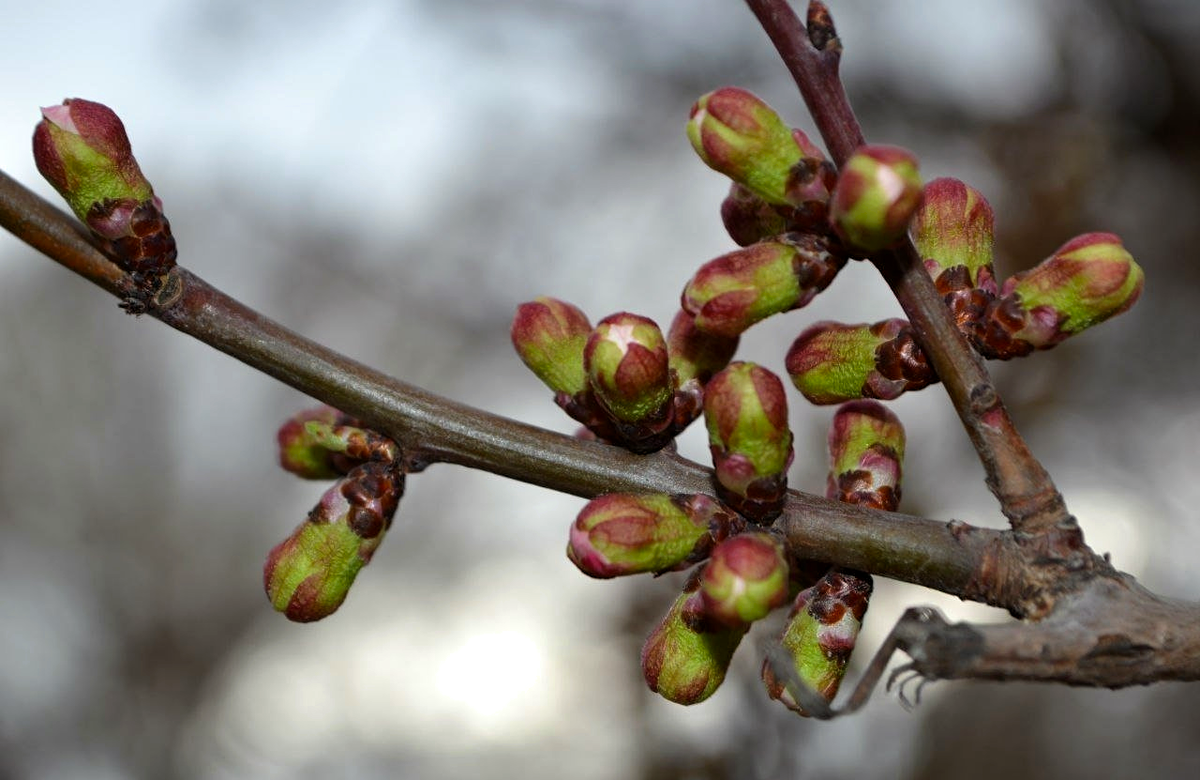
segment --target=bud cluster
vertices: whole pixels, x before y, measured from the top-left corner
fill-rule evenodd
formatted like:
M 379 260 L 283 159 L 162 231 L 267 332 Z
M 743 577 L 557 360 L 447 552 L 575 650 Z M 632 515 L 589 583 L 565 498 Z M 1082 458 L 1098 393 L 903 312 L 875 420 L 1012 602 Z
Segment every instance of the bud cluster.
M 286 470 L 305 479 L 337 479 L 306 518 L 287 538 L 270 551 L 263 571 L 264 587 L 273 606 L 293 621 L 308 622 L 327 617 L 341 605 L 359 571 L 369 562 L 390 527 L 404 489 L 405 476 L 398 444 L 377 432 L 361 427 L 354 419 L 328 406 L 299 412 L 282 425 L 277 435 L 280 465 Z

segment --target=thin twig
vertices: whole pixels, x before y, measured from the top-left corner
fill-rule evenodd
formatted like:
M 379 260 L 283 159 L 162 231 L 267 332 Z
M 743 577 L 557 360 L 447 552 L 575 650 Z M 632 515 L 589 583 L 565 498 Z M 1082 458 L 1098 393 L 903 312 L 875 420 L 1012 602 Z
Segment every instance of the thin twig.
M 667 451 L 643 457 L 618 448 L 565 436 L 459 404 L 378 372 L 282 327 L 181 268 L 176 270 L 180 294 L 168 307 L 149 313 L 167 324 L 319 400 L 343 410 L 396 439 L 424 461 L 454 463 L 583 497 L 612 492 L 712 493 L 712 471 Z M 996 555 L 1017 555 L 1011 538 L 998 532 L 938 522 L 922 518 L 855 507 L 793 490 L 778 524 L 797 556 L 844 565 L 1018 611 L 1028 584 L 1007 581 L 997 588 L 982 587 L 981 567 L 995 568 Z M 0 171 L 0 225 L 49 257 L 115 294 L 120 294 L 121 273 L 104 258 L 72 218 Z
M 1030 535 L 1051 531 L 1070 532 L 1075 524 L 1046 470 L 1031 453 L 1007 413 L 981 358 L 968 346 L 929 277 L 912 242 L 907 239 L 893 251 L 879 253 L 871 258 L 891 287 L 915 330 L 917 339 L 945 387 L 984 466 L 988 485 L 1015 529 Z M 786 0 L 746 0 L 795 80 L 835 164 L 840 166 L 864 141 L 862 133 L 837 72 L 842 48 L 825 5 L 817 1 L 809 4 L 810 35 Z

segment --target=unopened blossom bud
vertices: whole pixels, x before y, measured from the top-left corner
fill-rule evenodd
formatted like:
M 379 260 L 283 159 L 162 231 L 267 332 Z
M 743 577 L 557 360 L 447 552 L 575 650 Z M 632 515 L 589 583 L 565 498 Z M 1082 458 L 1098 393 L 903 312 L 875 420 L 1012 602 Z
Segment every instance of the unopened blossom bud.
M 279 450 L 279 462 L 283 469 L 306 479 L 330 479 L 345 473 L 345 469 L 340 468 L 333 453 L 315 438 L 306 425 L 313 422 L 329 425 L 346 425 L 349 421 L 348 416 L 330 406 L 320 406 L 299 412 L 288 419 L 278 430 L 277 439 Z
M 710 631 L 697 631 L 683 617 L 689 602 L 695 598 L 699 583 L 694 575 L 664 618 L 648 636 L 641 653 L 641 661 L 644 677 L 650 689 L 672 702 L 685 705 L 699 703 L 713 694 L 723 681 L 736 648 L 747 631 L 747 625 Z
M 697 328 L 726 336 L 737 336 L 754 324 L 769 316 L 805 306 L 831 283 L 846 261 L 845 257 L 833 250 L 826 239 L 810 234 L 792 233 L 720 256 L 701 267 L 686 286 L 681 299 L 683 309 L 695 315 Z
M 870 576 L 834 570 L 812 587 L 802 592 L 793 603 L 781 641 L 783 648 L 792 660 L 792 667 L 783 674 L 777 674 L 770 661 L 764 663 L 762 675 L 769 695 L 800 714 L 807 715 L 786 685 L 793 676 L 830 703 L 834 699 L 845 673 L 847 664 L 855 645 L 873 585 Z
M 689 139 L 702 160 L 713 169 L 724 174 L 770 204 L 799 205 L 808 200 L 819 198 L 826 192 L 820 157 L 811 153 L 818 150 L 800 133 L 798 137 L 767 104 L 745 89 L 726 87 L 702 96 L 692 107 L 687 129 Z
M 588 337 L 584 350 L 584 367 L 591 387 L 598 401 L 618 422 L 643 426 L 650 430 L 660 430 L 668 421 L 673 390 L 670 375 L 667 345 L 662 332 L 654 321 L 636 314 L 621 312 L 609 316 L 600 321 Z
M 112 110 L 102 104 L 76 98 L 42 109 L 43 119 L 34 129 L 33 150 L 37 169 L 63 197 L 77 216 L 103 241 L 106 252 L 127 271 L 148 274 L 162 274 L 174 267 L 176 256 L 175 243 L 158 199 L 134 159 L 123 123 Z
M 768 523 L 780 513 L 786 493 L 787 471 L 793 458 L 792 434 L 788 426 L 786 395 L 782 383 L 774 373 L 753 363 L 735 362 L 714 376 L 705 389 L 704 412 L 719 494 L 726 503 L 747 518 L 758 523 Z
M 590 322 L 581 310 L 570 304 L 550 297 L 541 297 L 519 306 L 511 327 L 511 339 L 516 350 L 524 363 L 553 391 L 571 396 L 581 393 L 586 387 L 583 357 L 584 346 L 592 329 Z
M 891 319 L 872 324 L 850 325 L 829 321 L 815 323 L 799 335 L 788 351 L 785 363 L 788 373 L 797 389 L 813 404 L 832 404 L 861 398 L 892 399 L 906 391 L 920 389 L 935 381 L 936 375 L 923 352 L 916 343 L 911 326 L 903 319 Z
M 922 187 L 916 158 L 906 150 L 891 146 L 863 146 L 851 156 L 841 168 L 830 206 L 830 219 L 835 229 L 849 248 L 872 252 L 887 248 L 903 237 L 913 216 L 921 201 Z
M 590 501 L 579 514 L 571 529 L 567 553 L 570 560 L 585 574 L 599 579 L 647 572 L 659 573 L 686 567 L 705 558 L 716 544 L 744 525 L 739 517 L 710 497 L 701 495 L 635 494 L 606 494 Z
M 340 606 L 359 571 L 369 562 L 391 523 L 404 488 L 404 475 L 389 464 L 368 462 L 354 468 L 328 490 L 306 520 L 269 553 L 264 569 L 264 587 L 273 606 L 293 621 L 308 622 L 326 617 Z
M 1143 271 L 1126 250 L 1117 236 L 1109 233 L 1088 233 L 1068 241 L 1049 258 L 1034 268 L 1011 277 L 1003 286 L 1000 297 L 987 312 L 974 339 L 982 353 L 990 357 L 1008 358 L 1051 347 L 1072 335 L 1129 309 L 1140 295 L 1144 281 Z
M 738 336 L 728 337 L 701 330 L 695 326 L 695 317 L 682 309 L 673 319 L 667 335 L 669 366 L 675 378 L 676 387 L 674 400 L 675 414 L 674 428 L 681 431 L 701 413 L 703 401 L 703 388 L 713 374 L 728 365 L 736 351 L 739 341 Z
M 748 624 L 764 617 L 772 610 L 784 604 L 788 597 L 789 570 L 782 542 L 775 535 L 764 532 L 745 532 L 727 539 L 714 548 L 700 575 L 700 592 L 705 614 L 725 626 L 732 627 Z
M 863 400 L 843 404 L 835 414 L 828 437 L 830 468 L 826 494 L 828 498 L 887 511 L 895 511 L 899 503 L 902 468 L 905 446 L 905 433 L 899 419 L 885 407 L 877 402 Z
M 937 178 L 925 184 L 923 200 L 913 217 L 911 228 L 912 239 L 930 274 L 935 280 L 945 271 L 961 266 L 966 268 L 969 285 L 977 286 L 989 283 L 995 293 L 995 283 L 992 271 L 994 236 L 994 213 L 989 203 L 979 191 L 954 178 Z
M 723 223 L 730 237 L 740 246 L 749 246 L 761 240 L 781 234 L 790 230 L 788 222 L 781 210 L 785 208 L 770 204 L 740 184 L 733 182 L 729 193 L 722 202 L 720 210 Z

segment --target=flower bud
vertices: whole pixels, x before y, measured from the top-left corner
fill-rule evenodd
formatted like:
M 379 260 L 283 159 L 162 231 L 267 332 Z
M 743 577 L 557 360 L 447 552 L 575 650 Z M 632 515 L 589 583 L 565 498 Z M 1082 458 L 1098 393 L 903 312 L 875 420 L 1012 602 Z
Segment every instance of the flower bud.
M 669 420 L 672 387 L 666 341 L 656 323 L 645 317 L 621 311 L 605 318 L 588 335 L 584 351 L 584 367 L 592 389 L 599 403 L 619 422 L 643 425 L 658 432 Z
M 792 434 L 788 426 L 786 396 L 782 383 L 772 372 L 753 363 L 734 362 L 712 378 L 705 390 L 704 411 L 720 498 L 731 507 L 755 523 L 767 523 L 779 514 L 786 494 L 787 472 L 793 457 Z
M 682 296 L 682 307 L 696 317 L 696 326 L 703 330 L 731 337 L 736 336 L 766 317 L 807 305 L 816 295 L 827 287 L 846 262 L 844 257 L 832 251 L 828 241 L 815 235 L 792 233 L 773 241 L 759 243 L 718 257 L 700 268 L 686 287 Z
M 793 605 L 781 641 L 793 664 L 789 674 L 814 690 L 828 702 L 833 701 L 842 680 L 866 611 L 873 584 L 869 575 L 833 570 L 812 587 L 800 593 Z M 785 685 L 786 679 L 779 679 L 769 660 L 763 664 L 762 676 L 769 695 L 802 715 L 808 715 Z
M 607 494 L 592 500 L 581 511 L 571 529 L 567 552 L 569 559 L 584 573 L 597 579 L 647 572 L 659 573 L 684 568 L 706 557 L 715 545 L 742 526 L 741 520 L 710 497 L 702 495 L 635 494 Z
M 264 587 L 273 606 L 293 621 L 310 622 L 326 617 L 340 606 L 360 569 L 369 562 L 391 523 L 404 487 L 404 474 L 386 463 L 369 462 L 356 467 L 326 491 L 307 519 L 269 553 L 264 569 Z
M 133 156 L 123 124 L 114 112 L 102 104 L 80 99 L 67 99 L 61 105 L 42 108 L 43 120 L 36 126 L 33 138 L 33 152 L 38 170 L 68 203 L 72 210 L 103 242 L 105 251 L 126 271 L 150 274 L 163 274 L 175 265 L 176 251 L 169 224 L 161 211 L 161 201 L 156 197 Z
M 850 325 L 829 321 L 815 323 L 799 335 L 789 350 L 785 362 L 787 370 L 796 388 L 813 404 L 832 404 L 862 398 L 893 399 L 906 391 L 920 389 L 935 381 L 936 376 L 926 357 L 915 341 L 911 326 L 903 319 L 891 319 L 872 324 Z
M 581 393 L 587 387 L 583 359 L 584 346 L 592 327 L 582 311 L 571 304 L 550 297 L 540 297 L 519 306 L 511 327 L 511 339 L 516 350 L 524 363 L 553 391 L 571 396 Z
M 695 630 L 684 618 L 685 609 L 699 586 L 697 577 L 693 576 L 664 618 L 647 638 L 641 653 L 641 661 L 644 677 L 650 689 L 672 702 L 685 705 L 699 703 L 713 694 L 723 681 L 736 648 L 747 630 L 745 626 L 706 632 Z
M 1000 297 L 987 312 L 974 340 L 985 355 L 1004 359 L 1051 347 L 1072 335 L 1127 310 L 1137 301 L 1144 283 L 1144 272 L 1125 249 L 1118 236 L 1108 233 L 1088 233 L 1068 241 L 1049 258 L 1034 268 L 1011 277 L 1005 282 Z
M 770 204 L 798 206 L 806 201 L 821 198 L 826 194 L 819 152 L 802 133 L 795 134 L 770 107 L 752 93 L 738 88 L 726 87 L 702 96 L 692 107 L 687 129 L 689 139 L 702 160 L 713 169 L 724 174 Z
M 911 232 L 914 243 L 930 274 L 936 280 L 945 271 L 961 266 L 966 268 L 969 285 L 977 286 L 990 282 L 994 294 L 995 282 L 992 274 L 994 215 L 991 206 L 979 191 L 954 178 L 937 178 L 925 185 L 923 200 L 912 219 Z
M 283 469 L 306 479 L 330 479 L 345 473 L 335 461 L 333 453 L 316 439 L 307 427 L 307 423 L 314 422 L 335 425 L 345 424 L 349 417 L 332 407 L 322 406 L 301 411 L 290 418 L 278 429 L 279 462 Z
M 703 401 L 703 389 L 714 373 L 727 365 L 735 353 L 739 342 L 739 336 L 727 337 L 700 330 L 695 325 L 695 316 L 680 310 L 672 321 L 667 337 L 669 367 L 675 378 L 676 388 L 674 402 L 675 414 L 674 427 L 676 431 L 682 431 L 701 413 Z
M 781 207 L 770 204 L 735 181 L 731 186 L 729 193 L 723 201 L 720 210 L 723 223 L 730 237 L 740 246 L 749 246 L 761 240 L 781 234 L 789 230 L 788 222 L 781 210 L 787 207 Z
M 835 414 L 829 433 L 828 442 L 831 464 L 826 493 L 828 498 L 887 511 L 895 511 L 901 498 L 900 484 L 905 445 L 905 433 L 899 419 L 884 406 L 873 401 L 854 401 L 841 406 Z
M 764 617 L 772 610 L 786 602 L 788 597 L 788 566 L 782 543 L 775 535 L 763 532 L 746 532 L 727 539 L 714 548 L 700 575 L 700 591 L 704 613 L 726 627 L 746 625 Z
M 871 252 L 887 248 L 903 237 L 913 216 L 921 201 L 922 187 L 916 158 L 906 150 L 890 146 L 863 146 L 848 159 L 840 172 L 830 205 L 830 217 L 835 229 L 850 248 Z

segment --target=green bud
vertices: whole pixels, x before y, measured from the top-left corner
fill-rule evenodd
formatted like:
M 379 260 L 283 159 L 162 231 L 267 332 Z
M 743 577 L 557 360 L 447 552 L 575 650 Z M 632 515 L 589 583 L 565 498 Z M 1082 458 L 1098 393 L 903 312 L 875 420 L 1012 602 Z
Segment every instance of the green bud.
M 592 329 L 589 321 L 580 309 L 568 303 L 550 297 L 540 297 L 519 306 L 511 327 L 511 339 L 516 350 L 524 363 L 549 387 L 557 393 L 574 396 L 584 391 L 587 386 L 583 358 L 584 346 Z
M 682 309 L 672 321 L 667 337 L 669 364 L 676 386 L 674 402 L 675 412 L 674 428 L 678 431 L 684 430 L 701 412 L 703 401 L 703 389 L 713 374 L 728 365 L 738 347 L 739 337 L 726 337 L 700 330 L 695 325 L 695 317 Z
M 936 280 L 946 271 L 960 267 L 965 268 L 968 283 L 971 287 L 989 286 L 992 293 L 997 292 L 992 268 L 994 235 L 994 216 L 991 206 L 979 191 L 954 178 L 938 178 L 925 185 L 923 199 L 912 220 L 911 229 L 912 238 L 931 276 Z
M 311 422 L 323 423 L 331 426 L 343 424 L 348 418 L 341 412 L 329 406 L 321 406 L 297 413 L 287 420 L 278 431 L 279 462 L 283 469 L 306 479 L 331 479 L 345 473 L 335 462 L 332 452 L 317 440 L 306 426 Z
M 753 363 L 735 362 L 714 376 L 705 389 L 704 412 L 718 485 L 718 493 L 727 504 L 754 522 L 767 523 L 779 514 L 786 493 L 787 471 L 793 457 L 792 434 L 788 426 L 786 396 L 781 382 L 772 372 Z
M 702 330 L 730 337 L 737 336 L 754 324 L 769 316 L 805 306 L 831 282 L 846 261 L 844 257 L 832 251 L 828 241 L 818 236 L 795 233 L 740 249 L 712 260 L 698 270 L 683 292 L 682 307 L 696 317 L 696 326 Z
M 311 622 L 332 614 L 343 602 L 358 572 L 369 562 L 391 523 L 404 488 L 404 474 L 389 464 L 370 462 L 355 467 L 326 492 L 306 520 L 269 553 L 264 569 L 264 587 L 273 607 L 295 622 Z
M 900 501 L 900 485 L 905 445 L 905 433 L 899 419 L 885 407 L 873 401 L 854 401 L 841 406 L 835 414 L 828 437 L 828 444 L 831 464 L 826 493 L 828 498 L 887 511 L 895 511 Z
M 833 700 L 845 674 L 847 664 L 855 645 L 873 585 L 870 575 L 833 570 L 812 587 L 800 593 L 793 605 L 781 641 L 783 648 L 791 657 L 793 665 L 789 672 L 829 702 Z M 762 674 L 769 695 L 802 715 L 807 715 L 768 661 L 764 663 Z
M 608 494 L 591 500 L 580 513 L 571 529 L 567 552 L 569 559 L 584 573 L 597 579 L 647 572 L 660 573 L 686 567 L 705 558 L 716 544 L 741 527 L 741 520 L 710 497 L 702 495 L 634 494 Z
M 746 90 L 727 86 L 702 96 L 692 107 L 687 129 L 689 139 L 702 160 L 713 169 L 724 174 L 770 204 L 783 205 L 799 205 L 809 200 L 827 198 L 818 150 L 798 130 L 796 135 L 766 103 Z
M 657 324 L 647 318 L 626 312 L 621 312 L 604 318 L 588 336 L 584 350 L 584 367 L 592 389 L 599 403 L 619 422 L 643 424 L 658 430 L 669 421 L 672 386 L 666 342 Z
M 920 389 L 935 381 L 936 377 L 923 352 L 916 343 L 911 326 L 903 319 L 891 319 L 872 324 L 850 325 L 829 321 L 815 323 L 799 335 L 787 353 L 785 364 L 793 384 L 813 404 L 832 404 L 862 398 L 893 399 L 906 391 Z
M 849 248 L 873 252 L 889 247 L 903 237 L 913 216 L 921 201 L 922 187 L 916 158 L 908 151 L 893 146 L 863 146 L 848 159 L 840 172 L 830 205 L 830 218 L 837 232 Z
M 121 120 L 106 105 L 80 99 L 67 99 L 61 105 L 42 108 L 43 120 L 36 126 L 33 138 L 33 152 L 38 170 L 68 203 L 72 210 L 102 242 L 106 252 L 126 271 L 159 275 L 175 266 L 176 250 L 169 224 L 161 210 L 162 205 L 138 166 Z
M 672 702 L 685 705 L 699 703 L 713 694 L 723 681 L 733 655 L 747 628 L 739 627 L 709 631 L 698 631 L 683 617 L 695 598 L 699 580 L 693 576 L 664 618 L 649 635 L 642 649 L 641 660 L 644 677 L 650 689 Z
M 766 616 L 769 612 L 785 603 L 788 597 L 789 570 L 782 542 L 774 535 L 763 532 L 746 532 L 727 539 L 715 547 L 700 576 L 700 591 L 704 613 L 726 627 L 747 625 Z

